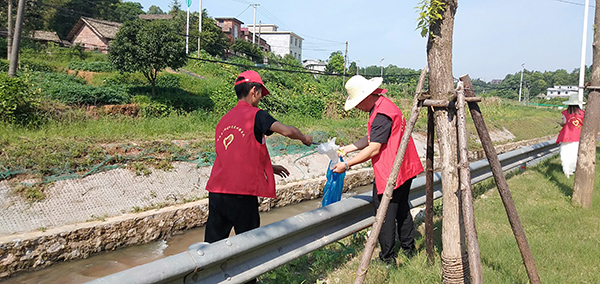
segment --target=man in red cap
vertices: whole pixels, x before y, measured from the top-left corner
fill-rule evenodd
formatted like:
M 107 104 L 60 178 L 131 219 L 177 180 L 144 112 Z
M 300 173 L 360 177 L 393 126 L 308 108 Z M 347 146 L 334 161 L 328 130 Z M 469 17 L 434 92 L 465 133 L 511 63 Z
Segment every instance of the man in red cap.
M 265 111 L 257 108 L 259 101 L 270 93 L 264 85 L 260 76 L 256 71 L 248 70 L 240 74 L 236 79 L 234 89 L 238 99 L 238 104 L 220 119 L 215 131 L 215 146 L 216 158 L 206 188 L 209 193 L 209 214 L 205 231 L 205 242 L 212 243 L 229 237 L 232 227 L 237 235 L 260 226 L 258 207 L 258 197 L 276 198 L 274 174 L 284 177 L 289 176 L 289 171 L 281 165 L 272 165 L 265 141 L 265 135 L 270 135 L 276 132 L 289 138 L 299 140 L 307 146 L 312 144 L 313 138 L 309 135 L 305 135 L 295 127 L 282 124 L 276 120 Z
M 355 108 L 369 113 L 368 132 L 366 136 L 350 145 L 341 148 L 343 154 L 359 150 L 360 152 L 347 161 L 336 164 L 333 172 L 342 173 L 354 165 L 370 160 L 372 161 L 375 179 L 373 186 L 373 198 L 376 211 L 382 199 L 404 131 L 406 125 L 406 121 L 400 109 L 390 100 L 382 95 L 388 90 L 379 88 L 383 80 L 381 77 L 369 79 L 356 75 L 349 79 L 345 86 L 348 94 L 344 110 Z M 392 196 L 378 239 L 381 247 L 379 258 L 389 264 L 396 264 L 395 240 L 396 232 L 399 236 L 401 247 L 407 256 L 413 255 L 415 249 L 414 240 L 414 234 L 415 230 L 408 199 L 412 181 L 423 169 L 412 136 L 409 141 Z

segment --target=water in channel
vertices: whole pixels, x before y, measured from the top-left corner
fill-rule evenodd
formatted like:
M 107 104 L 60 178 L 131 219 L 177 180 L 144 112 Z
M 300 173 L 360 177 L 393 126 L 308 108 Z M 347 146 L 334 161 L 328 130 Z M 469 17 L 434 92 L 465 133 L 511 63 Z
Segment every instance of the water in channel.
M 186 251 L 191 244 L 203 241 L 204 237 L 204 227 L 199 227 L 174 236 L 167 241 L 162 240 L 142 245 L 127 247 L 103 253 L 84 259 L 58 263 L 42 270 L 20 273 L 13 277 L 0 281 L 0 284 L 14 283 L 31 284 L 43 283 L 48 284 L 73 284 L 86 282 L 173 255 Z M 274 208 L 270 211 L 261 213 L 261 226 L 265 225 L 321 207 L 321 198 L 279 208 Z M 343 194 L 342 199 L 370 191 L 373 185 L 368 185 L 361 187 L 354 188 Z

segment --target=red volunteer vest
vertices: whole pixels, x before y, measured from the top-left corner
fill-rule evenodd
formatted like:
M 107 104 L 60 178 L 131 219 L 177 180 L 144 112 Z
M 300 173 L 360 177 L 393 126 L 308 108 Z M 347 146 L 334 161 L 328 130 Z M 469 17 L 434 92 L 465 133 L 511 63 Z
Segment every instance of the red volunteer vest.
M 213 193 L 218 193 L 247 195 L 276 198 L 276 193 L 273 169 L 266 145 L 257 142 L 254 133 L 255 114 L 260 110 L 243 101 L 239 101 L 236 106 L 223 116 L 217 125 L 215 132 L 215 146 L 216 158 L 208 181 L 206 186 L 206 190 Z
M 374 119 L 378 113 L 384 114 L 392 119 L 392 127 L 391 134 L 387 142 L 381 145 L 380 153 L 372 158 L 372 162 L 374 171 L 376 186 L 378 194 L 383 194 L 394 163 L 406 124 L 406 121 L 402 114 L 401 110 L 390 100 L 382 96 L 376 101 L 373 111 L 370 116 L 368 124 L 368 138 L 370 142 L 371 128 Z M 421 163 L 412 138 L 411 136 L 404 156 L 396 183 L 397 188 L 409 179 L 414 177 L 424 170 Z
M 580 110 L 579 114 L 574 113 L 569 115 L 568 110 L 564 110 L 562 113 L 566 119 L 566 123 L 561 130 L 557 138 L 556 143 L 565 142 L 575 142 L 579 141 L 581 130 L 583 123 L 584 114 L 584 110 Z

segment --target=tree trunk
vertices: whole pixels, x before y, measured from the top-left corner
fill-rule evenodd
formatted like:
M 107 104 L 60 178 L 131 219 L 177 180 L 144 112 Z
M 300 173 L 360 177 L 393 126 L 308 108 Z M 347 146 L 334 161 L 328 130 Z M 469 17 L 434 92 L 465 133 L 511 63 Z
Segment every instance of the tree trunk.
M 456 108 L 451 107 L 436 109 L 434 117 L 436 131 L 438 135 L 439 147 L 441 162 L 441 174 L 443 197 L 442 250 L 442 274 L 444 283 L 459 283 L 468 282 L 468 267 L 464 246 L 464 233 L 461 222 L 460 198 L 458 172 L 458 166 L 456 119 Z M 429 91 L 433 100 L 451 100 L 454 94 L 452 67 L 452 42 L 454 19 L 457 6 L 457 0 L 442 0 L 444 7 L 442 19 L 431 22 L 427 48 L 428 63 L 430 70 Z
M 580 142 L 573 191 L 572 204 L 586 208 L 590 208 L 592 204 L 593 189 L 595 176 L 596 156 L 596 140 L 600 122 L 600 35 L 597 29 L 594 29 L 594 35 L 592 47 L 593 53 L 593 59 L 591 75 L 591 91 L 589 95 L 580 138 Z M 596 0 L 594 27 L 600 25 L 600 0 Z
M 24 14 L 25 6 L 25 0 L 19 0 L 17 11 L 17 17 L 16 21 L 15 26 L 11 51 L 10 61 L 8 73 L 8 76 L 12 77 L 16 76 L 17 69 L 18 69 L 20 42 L 23 23 Z
M 7 31 L 7 60 L 10 60 L 12 47 L 13 35 L 13 30 L 12 9 L 12 4 L 13 0 L 8 0 L 8 5 L 7 22 L 8 20 L 7 26 L 8 30 Z

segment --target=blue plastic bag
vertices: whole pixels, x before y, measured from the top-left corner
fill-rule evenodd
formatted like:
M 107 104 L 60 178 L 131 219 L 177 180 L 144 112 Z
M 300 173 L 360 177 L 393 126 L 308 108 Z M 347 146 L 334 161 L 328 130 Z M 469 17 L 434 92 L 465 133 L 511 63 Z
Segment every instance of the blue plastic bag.
M 322 207 L 341 200 L 341 196 L 343 191 L 343 184 L 346 172 L 342 173 L 335 173 L 331 170 L 333 166 L 332 163 L 336 163 L 338 161 L 330 160 L 330 161 L 326 175 L 327 181 L 323 190 Z M 343 158 L 340 157 L 340 161 L 343 162 Z

